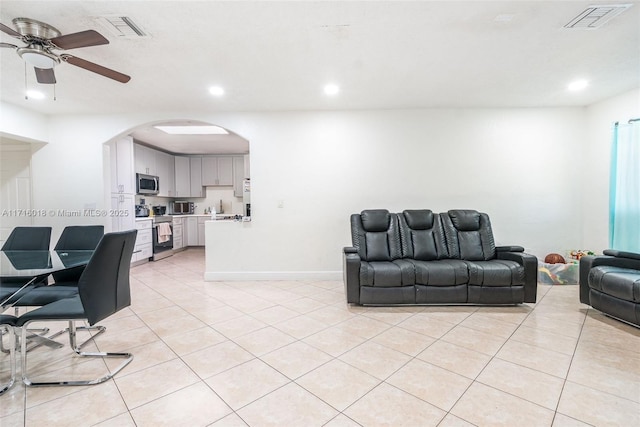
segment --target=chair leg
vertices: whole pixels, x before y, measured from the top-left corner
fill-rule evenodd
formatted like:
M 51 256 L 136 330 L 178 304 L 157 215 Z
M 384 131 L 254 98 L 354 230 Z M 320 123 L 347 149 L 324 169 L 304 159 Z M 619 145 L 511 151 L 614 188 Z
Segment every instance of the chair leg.
M 41 382 L 33 381 L 28 378 L 27 371 L 26 330 L 26 323 L 22 328 L 21 353 L 22 375 L 22 379 L 25 385 L 30 386 L 74 386 L 95 385 L 106 381 L 112 378 L 133 360 L 133 354 L 124 352 L 120 353 L 108 352 L 81 352 L 80 347 L 86 343 L 82 343 L 79 347 L 77 343 L 75 320 L 69 320 L 69 342 L 72 349 L 76 354 L 82 357 L 119 358 L 125 359 L 115 370 L 101 377 L 91 380 L 69 380 L 45 382 Z
M 94 326 L 76 326 L 76 331 L 97 331 L 94 335 L 90 335 L 90 337 L 76 347 L 79 349 L 83 348 L 87 344 L 92 341 L 98 336 L 106 331 L 106 327 L 98 325 Z M 48 340 L 52 340 L 57 337 L 65 333 L 70 333 L 70 329 L 66 328 L 47 337 Z M 30 351 L 42 345 L 46 345 L 46 342 L 41 341 L 36 344 L 27 348 L 27 351 Z
M 16 374 L 16 358 L 15 354 L 16 342 L 14 328 L 11 326 L 4 326 L 3 329 L 2 336 L 0 336 L 0 341 L 2 341 L 2 338 L 5 334 L 4 330 L 6 330 L 6 335 L 8 335 L 9 345 L 8 351 L 9 355 L 10 371 L 10 377 L 8 381 L 0 386 L 0 395 L 1 395 L 11 388 L 15 382 Z

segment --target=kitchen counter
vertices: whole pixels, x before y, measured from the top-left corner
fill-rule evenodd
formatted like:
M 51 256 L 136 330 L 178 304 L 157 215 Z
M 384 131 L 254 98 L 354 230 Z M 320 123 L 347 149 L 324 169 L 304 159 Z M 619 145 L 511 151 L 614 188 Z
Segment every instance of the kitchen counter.
M 207 214 L 186 214 L 184 215 L 172 215 L 173 217 L 184 218 L 192 217 L 205 218 L 211 220 L 211 215 Z M 216 220 L 219 221 L 223 221 L 225 220 L 234 221 L 235 214 L 216 214 Z

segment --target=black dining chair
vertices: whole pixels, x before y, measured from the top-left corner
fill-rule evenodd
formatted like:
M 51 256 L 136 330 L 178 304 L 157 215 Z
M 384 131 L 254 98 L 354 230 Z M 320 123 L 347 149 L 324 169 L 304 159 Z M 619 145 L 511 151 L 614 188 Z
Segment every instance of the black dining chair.
M 78 281 L 78 294 L 74 297 L 62 299 L 28 312 L 17 318 L 15 326 L 21 329 L 21 357 L 23 382 L 28 386 L 48 386 L 61 385 L 65 386 L 90 385 L 101 383 L 113 377 L 132 361 L 133 357 L 132 353 L 82 352 L 76 343 L 76 321 L 87 321 L 92 326 L 131 304 L 129 276 L 130 266 L 137 230 L 128 231 L 108 233 L 103 236 Z M 28 377 L 27 348 L 27 326 L 33 322 L 50 322 L 69 321 L 69 343 L 75 353 L 84 357 L 119 358 L 125 359 L 118 367 L 102 377 L 93 380 L 33 381 Z
M 1 249 L 3 251 L 33 251 L 37 250 L 44 251 L 48 251 L 50 247 L 51 227 L 30 226 L 20 226 L 13 229 Z M 21 277 L 12 277 L 10 278 L 0 278 L 3 287 L 8 286 L 26 283 L 25 278 Z
M 51 231 L 51 227 L 30 226 L 24 227 L 20 226 L 14 228 L 0 250 L 6 251 L 13 250 L 49 250 L 50 246 Z
M 52 273 L 55 282 L 49 286 L 36 288 L 20 296 L 19 300 L 12 303 L 15 307 L 33 306 L 40 306 L 48 304 L 57 300 L 67 298 L 73 296 L 77 293 L 77 283 L 85 267 L 84 265 Z M 75 250 L 94 250 L 97 246 L 104 233 L 104 226 L 100 225 L 91 225 L 89 226 L 67 226 L 63 231 L 54 249 L 59 252 Z M 2 286 L 10 291 L 10 285 Z
M 92 250 L 96 248 L 100 240 L 104 234 L 104 225 L 89 225 L 87 226 L 69 226 L 65 227 L 54 248 L 55 251 L 74 250 Z M 53 273 L 52 276 L 56 284 L 71 283 L 76 286 L 84 267 L 84 266 Z

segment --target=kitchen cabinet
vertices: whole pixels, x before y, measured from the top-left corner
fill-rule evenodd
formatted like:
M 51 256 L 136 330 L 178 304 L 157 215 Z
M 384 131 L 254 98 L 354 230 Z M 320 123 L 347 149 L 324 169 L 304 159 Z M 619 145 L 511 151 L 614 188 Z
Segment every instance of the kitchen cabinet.
M 190 197 L 191 193 L 190 163 L 189 157 L 181 156 L 175 156 L 175 197 Z
M 189 158 L 190 164 L 190 197 L 204 197 L 203 193 L 202 172 L 202 156 L 195 156 Z
M 210 218 L 206 217 L 198 217 L 197 220 L 197 238 L 198 246 L 204 246 L 205 244 L 205 222 Z
M 175 194 L 175 169 L 174 156 L 170 154 L 155 150 L 155 158 L 156 172 L 159 179 L 159 191 L 158 196 L 165 197 L 173 197 Z
M 148 147 L 138 144 L 134 144 L 135 173 L 151 175 L 157 175 L 156 156 L 157 151 Z
M 198 246 L 198 217 L 189 217 L 185 218 L 186 226 L 186 234 L 187 235 L 183 234 L 183 239 L 186 235 L 186 242 L 183 242 L 184 246 Z
M 147 219 L 143 220 L 139 220 L 135 221 L 135 227 L 138 231 L 136 238 L 134 249 L 131 262 L 147 260 L 153 256 L 152 225 L 152 219 Z
M 233 180 L 234 196 L 238 198 L 243 198 L 243 182 L 246 176 L 245 171 L 245 161 L 244 157 L 240 156 L 233 156 Z
M 109 144 L 110 151 L 111 193 L 116 193 L 135 194 L 136 190 L 135 186 L 134 157 L 133 139 L 130 137 L 126 137 Z
M 202 156 L 202 185 L 207 186 L 231 186 L 234 182 L 234 175 L 233 170 L 234 164 L 232 156 Z
M 111 187 L 110 205 L 111 231 L 123 231 L 135 228 L 135 195 L 134 150 L 132 137 L 126 137 L 109 144 L 110 154 Z
M 175 217 L 173 219 L 173 249 L 176 250 L 185 247 L 184 242 L 184 222 L 183 218 Z
M 111 231 L 123 231 L 135 228 L 135 197 L 133 194 L 115 193 L 111 193 L 111 213 L 110 217 L 112 222 L 111 225 Z
M 182 235 L 183 241 L 183 246 L 205 246 L 205 222 L 211 218 L 208 216 L 192 216 L 190 217 L 183 218 L 184 222 L 184 226 Z M 174 249 L 175 247 L 175 225 L 174 227 Z

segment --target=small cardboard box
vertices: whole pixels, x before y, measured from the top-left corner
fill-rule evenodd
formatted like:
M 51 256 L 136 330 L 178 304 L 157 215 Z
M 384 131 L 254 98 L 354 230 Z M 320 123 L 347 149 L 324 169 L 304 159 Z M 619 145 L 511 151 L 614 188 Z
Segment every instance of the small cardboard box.
M 538 282 L 545 284 L 577 285 L 579 280 L 579 262 L 569 262 L 565 264 L 560 263 L 554 264 L 539 262 L 538 269 Z

